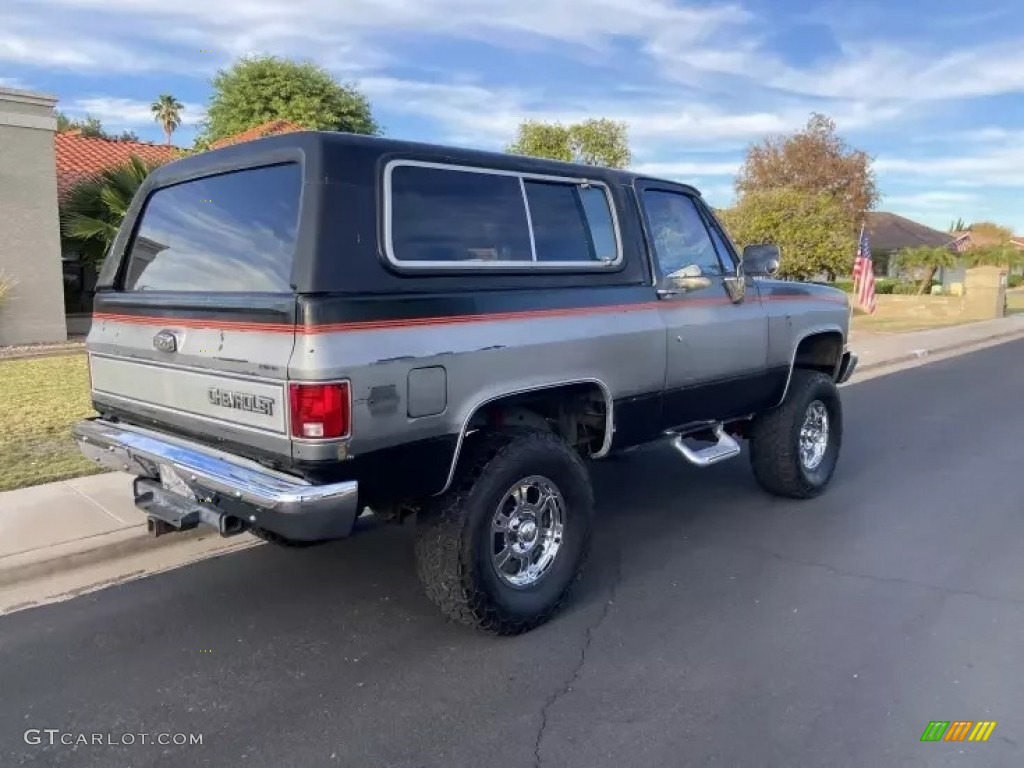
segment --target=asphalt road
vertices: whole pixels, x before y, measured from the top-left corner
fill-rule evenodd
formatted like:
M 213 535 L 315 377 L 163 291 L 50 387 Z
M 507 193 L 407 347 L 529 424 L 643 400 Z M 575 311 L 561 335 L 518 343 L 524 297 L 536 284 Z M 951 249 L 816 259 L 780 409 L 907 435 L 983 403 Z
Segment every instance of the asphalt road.
M 420 594 L 412 566 L 410 528 L 389 528 L 305 552 L 260 547 L 0 619 L 0 765 L 7 766 L 455 766 L 629 766 L 1020 766 L 1024 757 L 1024 453 L 1021 449 L 1024 341 L 845 387 L 846 439 L 834 486 L 818 501 L 794 503 L 769 498 L 756 488 L 745 458 L 700 471 L 658 448 L 594 468 L 599 500 L 599 529 L 591 567 L 574 602 L 552 623 L 521 638 L 502 639 L 445 624 Z M 28 728 L 58 729 L 71 734 L 202 733 L 201 747 L 25 745 Z M 929 720 L 995 720 L 999 723 L 988 743 L 920 742 Z

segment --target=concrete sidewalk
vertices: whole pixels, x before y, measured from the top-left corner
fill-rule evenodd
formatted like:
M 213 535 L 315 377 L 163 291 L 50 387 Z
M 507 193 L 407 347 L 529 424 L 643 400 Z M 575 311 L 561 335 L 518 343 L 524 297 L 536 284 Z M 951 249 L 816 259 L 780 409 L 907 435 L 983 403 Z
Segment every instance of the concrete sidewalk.
M 999 319 L 913 332 L 894 333 L 852 331 L 848 347 L 859 355 L 858 371 L 865 372 L 922 358 L 967 350 L 1024 337 L 1024 313 Z
M 156 539 L 148 535 L 145 515 L 134 506 L 131 487 L 132 477 L 123 473 L 107 473 L 0 493 L 0 588 L 55 571 L 88 565 L 102 559 L 129 555 L 168 543 L 174 539 L 221 538 L 213 531 L 199 531 Z
M 26 581 L 124 557 L 129 558 L 152 549 L 180 546 L 186 558 L 204 553 L 221 552 L 254 545 L 254 539 L 247 534 L 225 539 L 205 527 L 185 534 L 173 534 L 156 539 L 147 534 L 145 516 L 133 506 L 130 476 L 120 473 L 103 474 L 0 493 L 0 589 Z M 934 330 L 908 333 L 853 332 L 849 345 L 861 358 L 853 383 L 866 373 L 878 375 L 884 368 L 930 357 L 936 357 L 1024 337 L 1024 315 Z

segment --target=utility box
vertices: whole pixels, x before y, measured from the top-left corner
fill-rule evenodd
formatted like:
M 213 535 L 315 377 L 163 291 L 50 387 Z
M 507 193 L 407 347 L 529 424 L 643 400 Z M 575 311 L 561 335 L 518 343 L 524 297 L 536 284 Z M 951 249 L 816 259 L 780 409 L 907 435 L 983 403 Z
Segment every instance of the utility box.
M 967 270 L 964 279 L 964 313 L 975 319 L 991 319 L 1004 317 L 1006 309 L 1006 293 L 1008 277 L 1008 271 L 1005 267 L 983 266 Z

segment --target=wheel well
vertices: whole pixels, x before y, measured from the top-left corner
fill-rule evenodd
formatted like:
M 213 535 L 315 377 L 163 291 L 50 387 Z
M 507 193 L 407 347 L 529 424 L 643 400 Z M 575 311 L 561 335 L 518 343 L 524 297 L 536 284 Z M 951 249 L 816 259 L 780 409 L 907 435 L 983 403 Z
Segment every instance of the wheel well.
M 603 449 L 608 428 L 609 402 L 605 390 L 595 382 L 581 382 L 508 395 L 491 401 L 479 407 L 468 422 L 468 429 L 495 428 L 513 425 L 529 426 L 553 431 L 586 456 L 596 454 Z
M 834 331 L 827 331 L 806 337 L 800 341 L 795 352 L 793 368 L 816 370 L 834 377 L 841 359 L 843 348 L 843 338 L 841 333 Z

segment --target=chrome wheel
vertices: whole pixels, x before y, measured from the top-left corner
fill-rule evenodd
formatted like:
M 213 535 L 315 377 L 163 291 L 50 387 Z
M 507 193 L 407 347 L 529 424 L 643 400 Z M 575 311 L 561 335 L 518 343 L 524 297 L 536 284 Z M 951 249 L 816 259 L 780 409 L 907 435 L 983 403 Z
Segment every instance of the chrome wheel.
M 829 440 L 829 419 L 826 407 L 820 400 L 815 400 L 810 403 L 806 411 L 804 420 L 800 430 L 799 445 L 800 461 L 807 470 L 814 470 L 820 465 L 827 451 Z
M 530 476 L 519 481 L 506 492 L 494 513 L 491 525 L 492 542 L 491 559 L 499 578 L 508 585 L 517 588 L 527 588 L 535 585 L 548 573 L 562 545 L 565 519 L 565 504 L 562 494 L 554 483 L 542 476 Z

